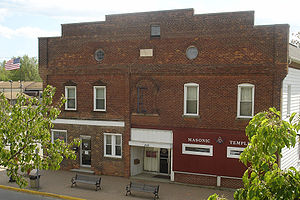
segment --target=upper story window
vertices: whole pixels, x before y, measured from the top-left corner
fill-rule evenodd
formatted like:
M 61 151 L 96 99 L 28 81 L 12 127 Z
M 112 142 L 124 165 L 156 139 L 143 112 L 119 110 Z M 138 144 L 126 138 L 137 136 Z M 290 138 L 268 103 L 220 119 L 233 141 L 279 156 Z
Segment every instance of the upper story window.
M 145 109 L 144 100 L 144 94 L 147 89 L 146 87 L 137 87 L 137 113 L 147 113 L 147 110 Z
M 242 84 L 238 85 L 238 101 L 237 106 L 238 104 L 237 113 L 237 117 L 240 118 L 252 118 L 254 114 L 254 85 L 250 84 Z
M 66 144 L 67 142 L 67 131 L 65 130 L 51 130 L 51 136 L 52 144 L 56 139 L 57 141 L 57 139 L 65 142 Z
M 106 86 L 94 86 L 94 111 L 106 111 Z
M 151 25 L 151 37 L 160 37 L 160 25 Z
M 104 156 L 107 157 L 112 157 L 121 158 L 122 156 L 122 135 L 120 134 L 104 133 Z
M 104 51 L 102 49 L 98 49 L 95 53 L 94 57 L 95 57 L 96 60 L 100 62 L 101 61 L 104 59 Z
M 66 100 L 65 106 L 65 110 L 76 110 L 76 86 L 65 86 L 65 95 L 67 102 Z
M 184 115 L 192 115 L 196 116 L 200 113 L 198 113 L 199 107 L 199 85 L 195 83 L 188 83 L 184 85 Z

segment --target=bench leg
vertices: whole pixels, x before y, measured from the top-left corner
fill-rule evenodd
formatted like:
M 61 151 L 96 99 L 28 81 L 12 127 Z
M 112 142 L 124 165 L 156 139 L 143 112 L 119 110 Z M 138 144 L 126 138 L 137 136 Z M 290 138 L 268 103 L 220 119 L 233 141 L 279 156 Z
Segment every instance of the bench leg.
M 96 184 L 96 191 L 101 190 L 100 184 Z
M 126 196 L 128 196 L 128 192 L 130 196 L 131 195 L 131 191 L 126 189 Z
M 76 182 L 73 177 L 71 181 L 72 183 L 71 188 L 75 187 L 73 186 L 75 185 L 76 187 Z

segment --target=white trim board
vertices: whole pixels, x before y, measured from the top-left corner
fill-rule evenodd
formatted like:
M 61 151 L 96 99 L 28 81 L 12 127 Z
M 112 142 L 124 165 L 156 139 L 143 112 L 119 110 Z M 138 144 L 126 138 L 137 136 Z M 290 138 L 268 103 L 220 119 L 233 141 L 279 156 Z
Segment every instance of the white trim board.
M 125 122 L 123 121 L 110 121 L 94 120 L 90 120 L 66 119 L 55 119 L 57 120 L 53 120 L 52 123 L 57 124 L 64 124 L 81 125 L 99 126 L 121 127 L 125 127 Z

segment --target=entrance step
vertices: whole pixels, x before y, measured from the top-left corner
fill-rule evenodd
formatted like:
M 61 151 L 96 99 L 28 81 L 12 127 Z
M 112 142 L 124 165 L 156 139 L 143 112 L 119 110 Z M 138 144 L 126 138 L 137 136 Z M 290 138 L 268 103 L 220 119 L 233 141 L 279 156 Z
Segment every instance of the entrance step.
M 78 169 L 71 169 L 70 171 L 74 172 L 85 173 L 90 174 L 94 174 L 96 173 L 88 168 L 80 168 Z
M 170 181 L 170 176 L 166 174 L 167 175 L 162 174 L 158 174 L 144 173 L 140 173 L 142 174 L 135 175 L 130 177 L 130 179 L 143 180 L 157 182 L 168 183 L 172 183 L 171 179 Z

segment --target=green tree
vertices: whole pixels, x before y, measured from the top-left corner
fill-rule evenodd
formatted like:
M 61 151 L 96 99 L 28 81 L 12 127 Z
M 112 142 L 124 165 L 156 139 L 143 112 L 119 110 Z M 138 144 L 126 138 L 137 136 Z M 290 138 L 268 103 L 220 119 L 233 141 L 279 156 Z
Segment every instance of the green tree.
M 9 80 L 8 75 L 8 71 L 6 71 L 4 67 L 5 63 L 5 61 L 1 62 L 0 63 L 0 81 L 8 81 Z
M 42 81 L 39 75 L 38 70 L 38 63 L 36 58 L 34 57 L 29 57 L 26 55 L 24 55 L 20 60 L 20 64 L 21 68 L 16 70 L 5 71 L 4 66 L 6 62 L 2 64 L 3 68 L 0 71 L 0 80 L 9 80 L 17 81 L 21 79 L 23 81 Z M 3 75 L 3 79 L 2 78 Z
M 300 173 L 296 169 L 292 167 L 286 170 L 281 170 L 277 163 L 277 158 L 282 157 L 281 152 L 284 147 L 294 147 L 296 143 L 296 136 L 299 129 L 299 120 L 295 120 L 296 113 L 292 114 L 288 121 L 281 120 L 281 113 L 274 108 L 270 108 L 269 111 L 258 113 L 250 122 L 246 129 L 246 135 L 248 136 L 250 143 L 241 155 L 240 160 L 248 167 L 243 176 L 244 187 L 236 191 L 234 195 L 235 199 L 248 199 L 271 200 L 277 200 L 281 199 L 288 200 L 300 199 Z
M 259 113 L 253 117 L 246 128 L 246 134 L 249 139 L 249 144 L 241 155 L 240 160 L 248 167 L 244 174 L 242 179 L 244 184 L 244 188 L 238 189 L 234 195 L 234 199 L 243 200 L 291 200 L 300 199 L 300 173 L 293 166 L 286 170 L 281 170 L 277 163 L 278 157 L 282 157 L 281 152 L 284 147 L 294 147 L 296 143 L 296 136 L 299 129 L 299 119 L 296 119 L 296 113 L 292 114 L 288 121 L 281 120 L 281 113 L 274 108 L 270 108 L 269 111 Z M 210 196 L 210 200 L 217 199 L 218 195 Z
M 64 141 L 57 140 L 52 143 L 50 130 L 53 126 L 51 121 L 57 118 L 60 113 L 60 108 L 64 102 L 63 98 L 58 105 L 53 105 L 52 99 L 55 91 L 53 87 L 47 86 L 44 91 L 41 102 L 35 98 L 26 99 L 24 95 L 18 96 L 17 102 L 15 105 L 11 106 L 2 94 L 0 97 L 0 165 L 7 168 L 7 175 L 13 178 L 20 187 L 25 187 L 28 183 L 23 174 L 33 169 L 50 169 L 55 170 L 59 169 L 60 164 L 64 157 L 67 158 L 75 159 L 76 155 L 72 149 L 74 145 L 79 146 L 79 140 L 75 140 L 65 145 Z M 42 150 L 43 154 L 38 154 L 37 152 Z

